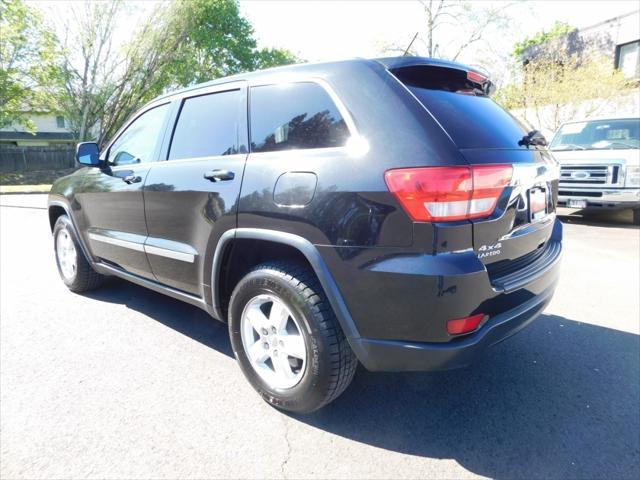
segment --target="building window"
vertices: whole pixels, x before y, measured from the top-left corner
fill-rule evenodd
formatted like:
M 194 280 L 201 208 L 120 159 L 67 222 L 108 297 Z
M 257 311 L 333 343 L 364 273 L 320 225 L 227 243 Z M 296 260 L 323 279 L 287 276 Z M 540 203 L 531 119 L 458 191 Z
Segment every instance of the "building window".
M 616 51 L 616 67 L 628 78 L 640 77 L 640 40 L 626 44 L 617 46 Z
M 65 128 L 65 120 L 63 116 L 56 116 L 56 121 L 58 129 L 59 128 Z

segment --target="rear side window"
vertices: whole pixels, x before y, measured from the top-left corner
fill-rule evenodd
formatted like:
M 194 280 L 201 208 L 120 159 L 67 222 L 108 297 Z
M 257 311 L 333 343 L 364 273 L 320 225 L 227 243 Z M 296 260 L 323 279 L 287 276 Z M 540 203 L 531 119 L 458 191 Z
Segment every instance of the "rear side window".
M 243 144 L 244 135 L 243 96 L 240 90 L 232 90 L 189 98 L 184 101 L 175 127 L 169 153 L 169 160 L 177 159 L 227 155 L 241 153 L 247 149 Z
M 467 73 L 461 70 L 439 67 L 414 67 L 403 72 L 404 68 L 393 72 L 411 91 L 440 124 L 460 149 L 500 149 L 527 148 L 517 144 L 529 132 L 511 115 L 467 80 Z
M 315 83 L 292 83 L 294 84 L 260 86 L 251 88 L 251 152 L 265 152 L 292 149 L 309 149 L 339 147 L 345 145 L 350 134 L 344 120 L 335 104 L 325 89 Z

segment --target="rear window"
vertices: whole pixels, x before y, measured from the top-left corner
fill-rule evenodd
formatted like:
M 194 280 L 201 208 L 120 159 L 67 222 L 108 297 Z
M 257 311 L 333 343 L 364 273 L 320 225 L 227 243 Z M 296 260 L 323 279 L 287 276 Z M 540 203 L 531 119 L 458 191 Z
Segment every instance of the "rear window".
M 436 119 L 460 149 L 502 149 L 527 148 L 517 144 L 529 131 L 484 93 L 479 85 L 467 80 L 467 72 L 458 69 L 428 66 L 406 68 L 393 71 L 394 75 L 409 88 L 422 104 Z
M 349 136 L 348 129 L 343 118 L 328 93 L 319 84 L 302 82 L 289 84 L 252 87 L 250 96 L 251 112 L 251 152 L 265 152 L 292 149 L 309 149 L 339 147 L 345 144 Z
M 450 136 L 459 149 L 485 148 L 502 149 L 525 148 L 517 144 L 529 132 L 521 126 L 517 120 L 488 97 L 415 87 L 408 87 L 418 99 L 436 119 Z

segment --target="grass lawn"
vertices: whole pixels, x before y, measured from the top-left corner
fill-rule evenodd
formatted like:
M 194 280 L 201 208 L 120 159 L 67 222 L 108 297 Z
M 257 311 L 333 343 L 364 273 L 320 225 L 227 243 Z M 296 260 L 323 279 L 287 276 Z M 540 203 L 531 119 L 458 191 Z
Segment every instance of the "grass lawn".
M 56 179 L 69 174 L 75 171 L 75 167 L 70 169 L 37 171 L 29 172 L 21 172 L 0 174 L 0 194 L 7 193 L 48 193 L 52 184 Z

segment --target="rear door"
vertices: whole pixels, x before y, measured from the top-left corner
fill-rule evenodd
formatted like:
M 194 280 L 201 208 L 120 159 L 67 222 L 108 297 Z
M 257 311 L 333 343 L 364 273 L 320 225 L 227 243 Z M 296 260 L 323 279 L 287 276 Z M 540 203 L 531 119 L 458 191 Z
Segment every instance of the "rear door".
M 414 72 L 404 79 L 401 72 L 396 74 L 447 133 L 470 165 L 504 164 L 513 166 L 512 179 L 509 186 L 503 192 L 492 215 L 488 218 L 470 220 L 473 224 L 473 246 L 482 262 L 488 265 L 499 261 L 516 259 L 531 253 L 544 245 L 551 236 L 558 188 L 558 166 L 546 149 L 528 144 L 525 140 L 529 130 L 493 101 L 476 81 L 483 81 L 482 77 L 462 70 L 438 67 L 425 67 L 421 75 Z
M 86 228 L 84 234 L 88 241 L 93 255 L 134 274 L 149 278 L 153 277 L 144 249 L 147 232 L 142 191 L 145 180 L 153 162 L 158 160 L 159 149 L 168 116 L 169 102 L 149 108 L 138 115 L 117 135 L 104 154 L 105 162 L 102 167 L 92 168 L 86 176 L 80 193 L 75 196 L 83 209 Z
M 236 211 L 248 146 L 246 86 L 244 82 L 235 82 L 189 93 L 178 100 L 176 120 L 172 132 L 163 148 L 163 156 L 166 160 L 156 163 L 150 171 L 144 189 L 146 219 L 148 234 L 145 247 L 152 271 L 159 282 L 201 297 L 210 286 L 210 279 L 205 272 L 209 272 L 213 261 L 212 254 L 221 235 L 227 230 L 236 227 Z

